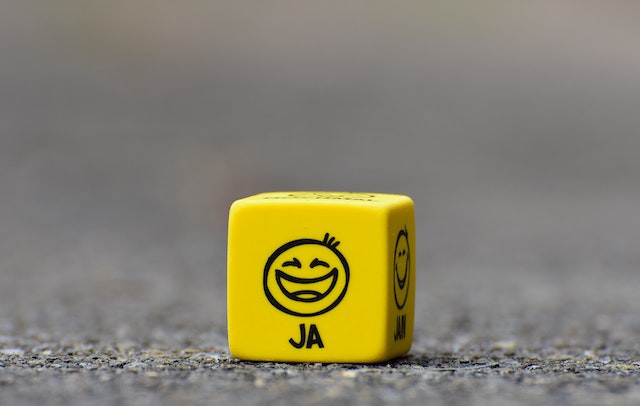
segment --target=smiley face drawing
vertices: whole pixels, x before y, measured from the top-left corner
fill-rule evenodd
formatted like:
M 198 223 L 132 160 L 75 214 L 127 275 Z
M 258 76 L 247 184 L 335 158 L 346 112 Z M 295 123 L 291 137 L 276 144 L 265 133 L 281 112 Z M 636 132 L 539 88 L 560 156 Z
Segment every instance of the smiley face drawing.
M 295 316 L 310 317 L 326 313 L 336 307 L 346 294 L 349 281 L 349 266 L 343 254 L 337 250 L 338 242 L 327 233 L 322 240 L 304 238 L 288 242 L 275 250 L 266 262 L 263 281 L 264 290 L 267 298 L 272 305 L 282 312 Z
M 408 297 L 411 265 L 410 258 L 411 260 L 408 237 L 408 233 L 406 228 L 399 231 L 396 241 L 394 256 L 394 295 L 397 308 L 402 309 L 405 305 Z

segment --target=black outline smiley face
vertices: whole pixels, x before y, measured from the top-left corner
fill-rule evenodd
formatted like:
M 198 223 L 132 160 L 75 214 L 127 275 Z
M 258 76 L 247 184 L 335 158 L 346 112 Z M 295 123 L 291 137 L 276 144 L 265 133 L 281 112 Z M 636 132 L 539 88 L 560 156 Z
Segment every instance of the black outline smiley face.
M 316 316 L 328 312 L 338 305 L 346 294 L 349 280 L 349 266 L 341 252 L 337 250 L 338 242 L 327 233 L 322 241 L 308 238 L 291 241 L 281 246 L 269 257 L 264 268 L 263 285 L 266 296 L 270 303 L 279 310 L 290 315 L 306 317 Z
M 411 266 L 411 259 L 408 236 L 408 232 L 406 228 L 399 231 L 396 241 L 394 253 L 394 297 L 398 309 L 402 309 L 405 305 L 409 295 L 410 272 Z M 404 263 L 404 270 L 397 268 L 402 268 Z

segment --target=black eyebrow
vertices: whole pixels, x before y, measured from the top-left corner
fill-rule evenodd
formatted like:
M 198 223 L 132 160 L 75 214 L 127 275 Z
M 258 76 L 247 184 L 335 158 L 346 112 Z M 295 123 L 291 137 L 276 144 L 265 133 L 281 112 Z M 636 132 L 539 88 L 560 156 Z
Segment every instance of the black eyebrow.
M 302 266 L 299 260 L 295 257 L 294 256 L 293 260 L 284 262 L 282 265 L 282 267 L 290 266 L 294 266 L 298 268 L 301 268 Z
M 311 262 L 310 267 L 312 268 L 316 266 L 323 266 L 328 268 L 329 266 L 329 264 L 328 263 L 318 259 L 319 258 L 316 258 Z

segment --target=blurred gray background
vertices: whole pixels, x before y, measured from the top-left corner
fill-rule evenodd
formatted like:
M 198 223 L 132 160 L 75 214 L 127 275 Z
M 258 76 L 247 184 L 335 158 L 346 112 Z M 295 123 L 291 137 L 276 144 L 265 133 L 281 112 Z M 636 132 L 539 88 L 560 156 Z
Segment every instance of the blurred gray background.
M 411 195 L 416 203 L 418 239 L 418 322 L 413 353 L 485 350 L 505 341 L 522 351 L 551 347 L 638 354 L 640 330 L 640 103 L 640 5 L 635 2 L 420 2 L 352 2 L 124 1 L 94 2 L 68 0 L 52 2 L 0 2 L 0 347 L 30 349 L 26 343 L 127 343 L 134 345 L 197 346 L 225 350 L 225 262 L 227 211 L 232 200 L 259 192 L 277 190 L 339 190 L 390 192 Z

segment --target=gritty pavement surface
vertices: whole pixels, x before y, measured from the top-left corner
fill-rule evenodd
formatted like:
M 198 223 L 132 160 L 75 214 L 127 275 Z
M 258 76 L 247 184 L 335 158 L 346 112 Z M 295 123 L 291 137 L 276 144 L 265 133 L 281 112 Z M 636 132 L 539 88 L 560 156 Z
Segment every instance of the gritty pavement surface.
M 640 393 L 637 387 L 639 365 L 624 358 L 613 361 L 608 357 L 598 359 L 588 356 L 541 357 L 533 355 L 513 357 L 497 354 L 490 356 L 439 356 L 427 354 L 416 355 L 380 365 L 316 364 L 242 363 L 215 352 L 201 352 L 191 349 L 176 352 L 156 350 L 121 352 L 101 349 L 97 351 L 84 351 L 5 357 L 5 370 L 0 379 L 3 389 L 2 401 L 9 405 L 28 402 L 43 404 L 115 404 L 124 403 L 147 404 L 228 404 L 232 402 L 263 405 L 285 402 L 293 404 L 333 404 L 344 405 L 380 403 L 409 404 L 522 404 L 636 404 Z
M 637 340 L 640 330 L 640 317 L 635 298 L 635 286 L 624 288 L 620 282 L 612 292 L 595 282 L 584 286 L 553 288 L 522 276 L 501 278 L 486 271 L 491 288 L 485 290 L 483 283 L 462 272 L 454 289 L 435 275 L 420 274 L 416 339 L 410 355 L 380 364 L 298 364 L 240 361 L 229 356 L 224 333 L 224 315 L 219 311 L 185 305 L 179 301 L 154 309 L 136 303 L 103 304 L 103 308 L 79 309 L 93 304 L 67 304 L 67 310 L 39 309 L 46 321 L 23 320 L 23 325 L 4 324 L 0 342 L 0 404 L 227 404 L 231 403 L 269 405 L 287 403 L 311 405 L 324 404 L 470 404 L 634 404 L 640 401 L 640 353 Z M 514 282 L 528 284 L 526 289 L 510 285 Z
M 0 375 L 0 405 L 332 404 L 616 405 L 640 403 L 640 113 L 640 31 L 637 2 L 362 2 L 242 2 L 222 0 L 203 2 L 0 1 Z M 231 358 L 227 348 L 225 275 L 227 210 L 234 199 L 273 190 L 334 190 L 402 193 L 412 196 L 416 205 L 416 321 L 413 347 L 406 357 L 376 365 L 250 363 Z

